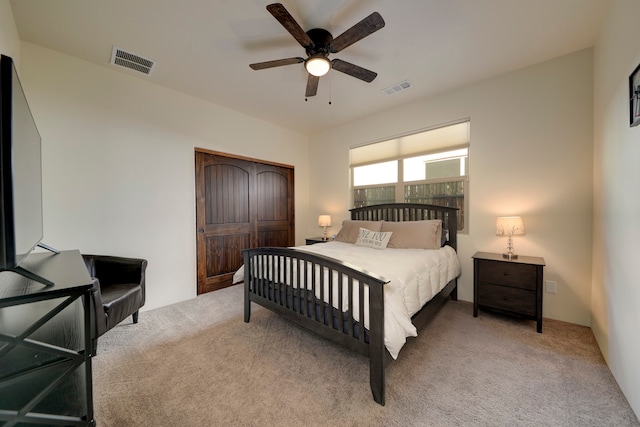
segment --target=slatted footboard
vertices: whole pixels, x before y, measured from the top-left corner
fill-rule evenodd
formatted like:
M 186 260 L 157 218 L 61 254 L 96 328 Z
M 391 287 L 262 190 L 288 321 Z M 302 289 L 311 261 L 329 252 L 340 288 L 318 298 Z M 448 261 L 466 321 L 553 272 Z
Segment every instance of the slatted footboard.
M 257 248 L 244 250 L 244 289 L 245 293 L 244 320 L 250 322 L 251 302 L 259 304 L 298 324 L 369 358 L 370 362 L 370 382 L 375 401 L 384 405 L 384 360 L 386 351 L 384 345 L 384 298 L 383 285 L 388 282 L 383 278 L 334 259 L 287 248 Z

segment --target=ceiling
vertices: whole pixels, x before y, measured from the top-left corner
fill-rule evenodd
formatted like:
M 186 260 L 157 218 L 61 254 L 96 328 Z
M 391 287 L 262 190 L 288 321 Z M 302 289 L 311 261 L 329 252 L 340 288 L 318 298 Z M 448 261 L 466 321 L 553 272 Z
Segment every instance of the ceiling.
M 464 86 L 543 61 L 593 46 L 609 7 L 611 0 L 287 0 L 280 1 L 305 31 L 317 27 L 326 29 L 335 37 L 374 11 L 379 11 L 386 23 L 385 27 L 330 57 L 342 59 L 378 73 L 377 78 L 370 84 L 334 70 L 320 79 L 317 96 L 305 100 L 306 74 L 303 63 L 256 71 L 249 68 L 250 63 L 300 56 L 306 57 L 304 50 L 265 8 L 270 0 L 10 0 L 20 39 L 107 67 L 284 127 L 307 134 L 333 127 L 440 92 Z M 109 64 L 114 46 L 155 61 L 155 68 L 149 76 Z M 410 88 L 389 95 L 382 90 L 408 80 Z

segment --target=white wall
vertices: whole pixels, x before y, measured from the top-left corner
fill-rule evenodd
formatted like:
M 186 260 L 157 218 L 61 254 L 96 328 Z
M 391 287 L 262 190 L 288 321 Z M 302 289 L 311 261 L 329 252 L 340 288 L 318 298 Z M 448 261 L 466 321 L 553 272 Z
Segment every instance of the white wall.
M 586 50 L 527 68 L 459 90 L 449 92 L 311 136 L 311 157 L 327 159 L 312 164 L 311 191 L 314 195 L 310 208 L 311 214 L 330 213 L 335 219 L 331 232 L 336 232 L 350 205 L 348 161 L 348 150 L 351 145 L 380 140 L 469 116 L 471 123 L 469 234 L 459 237 L 459 254 L 463 269 L 459 287 L 459 298 L 472 302 L 473 277 L 471 256 L 477 251 L 504 252 L 507 239 L 495 236 L 495 217 L 505 215 L 522 215 L 528 235 L 514 238 L 516 250 L 519 254 L 544 257 L 546 262 L 545 279 L 558 281 L 558 294 L 544 294 L 543 316 L 584 325 L 590 325 L 592 195 L 592 50 Z
M 20 42 L 12 11 L 8 0 L 0 0 L 0 53 L 12 57 L 18 71 L 20 70 Z
M 640 126 L 631 128 L 629 124 L 629 105 L 628 78 L 640 61 L 640 26 L 637 21 L 640 14 L 640 3 L 636 0 L 614 0 L 602 33 L 594 50 L 594 221 L 593 274 L 592 308 L 593 314 L 592 328 L 605 358 L 625 395 L 636 413 L 640 415 L 640 367 L 638 363 L 640 351 L 640 276 L 638 267 L 640 234 L 640 192 L 636 186 L 640 181 Z
M 59 249 L 77 249 L 84 252 L 148 258 L 146 310 L 196 296 L 195 189 L 194 148 L 199 147 L 292 165 L 295 169 L 296 215 L 308 216 L 308 138 L 303 135 L 263 122 L 147 82 L 142 79 L 99 66 L 28 43 L 22 43 L 22 83 L 43 141 L 44 242 Z M 297 229 L 298 242 L 304 242 L 303 233 Z

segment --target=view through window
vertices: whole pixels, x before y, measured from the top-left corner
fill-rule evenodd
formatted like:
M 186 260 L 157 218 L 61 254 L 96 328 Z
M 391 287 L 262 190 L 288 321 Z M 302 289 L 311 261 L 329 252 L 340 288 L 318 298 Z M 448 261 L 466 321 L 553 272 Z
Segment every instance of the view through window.
M 458 225 L 460 231 L 465 231 L 469 185 L 469 121 L 465 120 L 454 124 L 443 126 L 406 136 L 372 144 L 351 148 L 350 154 L 353 207 L 359 207 L 376 204 L 401 202 L 408 203 L 422 203 L 459 208 Z

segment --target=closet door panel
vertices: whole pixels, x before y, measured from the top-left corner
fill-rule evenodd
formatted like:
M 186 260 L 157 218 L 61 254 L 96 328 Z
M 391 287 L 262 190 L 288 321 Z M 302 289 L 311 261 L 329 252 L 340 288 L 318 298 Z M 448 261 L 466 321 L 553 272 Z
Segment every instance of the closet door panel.
M 293 229 L 294 225 L 293 208 L 288 204 L 293 198 L 292 190 L 293 174 L 291 169 L 265 165 L 257 165 L 256 183 L 257 213 L 257 246 L 291 246 L 295 245 Z
M 221 275 L 233 274 L 243 264 L 242 249 L 249 247 L 249 234 L 236 234 L 234 235 L 224 235 L 207 237 L 205 245 L 206 249 L 206 278 L 211 279 Z
M 235 224 L 244 223 L 249 223 L 250 219 L 249 214 L 249 171 L 234 165 L 222 164 L 213 164 L 205 167 L 205 202 L 207 205 L 205 211 L 207 225 Z
M 196 211 L 197 233 L 197 294 L 203 293 L 222 288 L 230 285 L 234 273 L 243 263 L 241 250 L 252 246 L 250 242 L 255 230 L 250 212 L 252 178 L 255 174 L 255 168 L 252 164 L 241 160 L 201 153 L 196 153 L 196 184 L 197 202 Z

